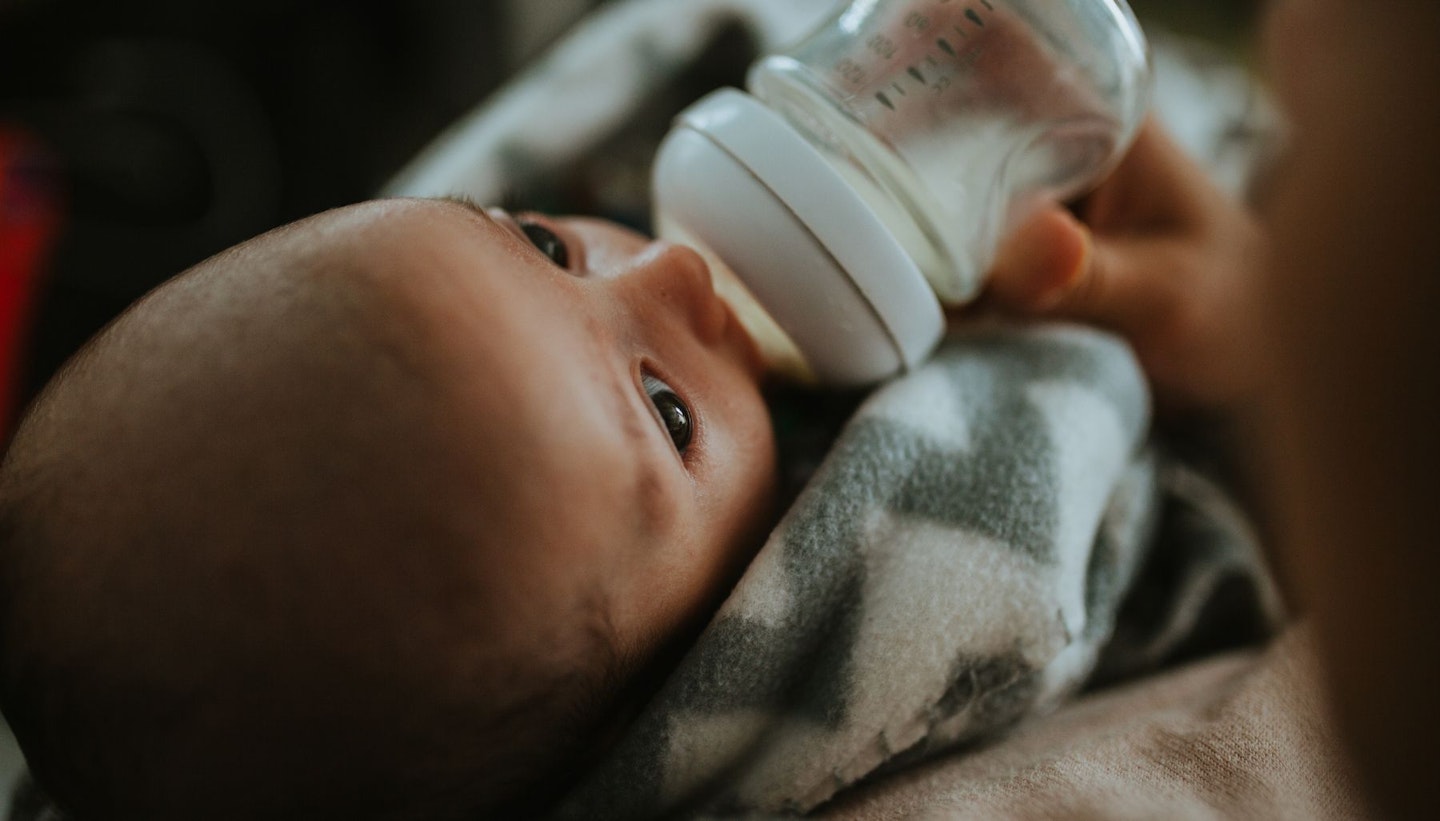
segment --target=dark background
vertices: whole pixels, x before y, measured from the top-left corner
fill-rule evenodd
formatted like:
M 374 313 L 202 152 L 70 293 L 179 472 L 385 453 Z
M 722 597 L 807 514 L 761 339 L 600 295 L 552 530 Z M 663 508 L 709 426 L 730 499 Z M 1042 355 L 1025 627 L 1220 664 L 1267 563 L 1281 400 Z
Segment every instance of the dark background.
M 39 296 L 21 394 L 29 395 L 98 328 L 158 282 L 225 247 L 301 216 L 365 198 L 443 126 L 495 88 L 517 55 L 504 34 L 516 28 L 513 11 L 528 4 L 447 0 L 0 0 L 0 124 L 38 139 L 48 157 L 61 204 L 62 222 Z
M 440 129 L 484 97 L 579 14 L 604 0 L 17 0 L 0 0 L 0 127 L 26 134 L 44 150 L 47 178 L 60 204 L 61 228 L 47 258 L 20 385 L 21 400 L 32 395 L 87 338 L 139 296 L 166 278 L 232 244 L 302 216 L 366 198 Z M 1134 0 L 1137 13 L 1175 28 L 1242 44 L 1252 0 Z

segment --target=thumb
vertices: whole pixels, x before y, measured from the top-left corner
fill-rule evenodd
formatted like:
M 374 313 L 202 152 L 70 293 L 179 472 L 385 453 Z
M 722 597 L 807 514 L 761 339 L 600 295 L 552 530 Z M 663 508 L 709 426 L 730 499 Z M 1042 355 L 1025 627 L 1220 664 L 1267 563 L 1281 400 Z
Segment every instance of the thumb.
M 1029 315 L 1083 321 L 1131 335 L 1173 314 L 1192 278 L 1185 277 L 1185 243 L 1168 237 L 1125 236 L 1097 239 L 1083 223 L 1058 205 L 1041 211 L 1022 224 L 1003 246 L 991 271 L 989 292 L 993 301 L 1003 309 Z
M 989 275 L 988 289 L 990 297 L 1000 306 L 1025 313 L 1043 313 L 1055 307 L 1072 292 L 1091 266 L 1094 248 L 1090 231 L 1067 210 L 1057 204 L 1045 207 L 1028 218 L 1003 242 Z

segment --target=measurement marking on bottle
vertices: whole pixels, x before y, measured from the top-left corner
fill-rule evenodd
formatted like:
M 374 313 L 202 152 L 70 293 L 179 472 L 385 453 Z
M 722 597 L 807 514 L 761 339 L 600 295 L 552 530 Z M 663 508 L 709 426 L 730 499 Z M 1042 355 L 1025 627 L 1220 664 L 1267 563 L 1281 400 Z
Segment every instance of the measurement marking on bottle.
M 875 96 L 880 102 L 888 108 L 893 111 L 895 110 L 895 106 L 891 100 L 886 96 L 884 92 L 877 92 Z
M 906 96 L 906 92 L 903 87 L 897 83 L 892 83 L 892 87 L 896 92 L 902 96 Z
M 938 47 L 947 54 L 953 57 L 957 55 L 955 48 L 944 38 L 938 38 L 937 43 Z
M 971 9 L 966 9 L 965 14 L 966 18 L 970 20 L 978 26 L 984 27 L 985 23 L 978 13 Z
M 915 66 L 910 66 L 906 72 L 917 81 L 923 85 L 927 82 L 921 72 Z
M 991 0 L 981 0 L 982 4 L 989 10 L 994 11 L 994 7 L 991 2 Z
M 925 60 L 925 64 L 933 68 L 938 68 L 938 63 L 932 55 L 926 55 Z
M 957 24 L 956 25 L 952 25 L 952 29 L 960 34 L 964 38 L 968 38 L 968 33 L 962 28 Z
M 864 83 L 867 75 L 863 67 L 853 59 L 845 58 L 836 63 L 835 70 L 847 83 L 857 86 Z

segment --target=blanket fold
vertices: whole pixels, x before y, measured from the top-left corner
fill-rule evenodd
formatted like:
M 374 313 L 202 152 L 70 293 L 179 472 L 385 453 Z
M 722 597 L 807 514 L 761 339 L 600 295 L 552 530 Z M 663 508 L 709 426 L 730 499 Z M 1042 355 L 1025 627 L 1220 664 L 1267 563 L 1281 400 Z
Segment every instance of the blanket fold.
M 1106 654 L 1111 676 L 1151 669 L 1195 632 L 1217 586 L 1202 583 L 1229 573 L 1248 582 L 1243 606 L 1227 605 L 1265 632 L 1278 615 L 1244 518 L 1200 505 L 1223 498 L 1201 478 L 1165 461 L 1147 442 L 1148 410 L 1144 379 L 1127 345 L 1102 332 L 1071 326 L 1019 327 L 991 326 L 952 336 L 932 361 L 868 398 L 712 621 L 608 760 L 566 803 L 560 818 L 613 818 L 806 812 L 865 777 L 1009 727 L 1027 715 L 1045 711 L 1086 684 L 1126 612 L 1144 621 L 1121 629 L 1136 639 Z M 1163 576 L 1175 563 L 1149 560 L 1160 551 L 1174 552 L 1183 572 L 1169 580 L 1159 607 L 1128 603 L 1127 594 L 1160 584 L 1139 578 L 1144 568 Z

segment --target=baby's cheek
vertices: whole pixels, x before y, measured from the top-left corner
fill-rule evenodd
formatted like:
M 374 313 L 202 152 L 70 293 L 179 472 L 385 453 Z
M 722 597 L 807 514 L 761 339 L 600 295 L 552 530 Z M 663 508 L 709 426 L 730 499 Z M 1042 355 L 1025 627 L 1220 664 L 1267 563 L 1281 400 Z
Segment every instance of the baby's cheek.
M 711 421 L 704 446 L 704 459 L 695 472 L 700 483 L 701 497 L 708 514 L 714 518 L 736 522 L 755 515 L 754 507 L 773 492 L 776 480 L 775 446 L 771 418 L 757 388 L 738 376 L 733 384 L 718 395 L 719 400 L 710 410 Z
M 718 468 L 725 473 L 717 478 L 712 513 L 716 533 L 728 534 L 723 548 L 730 571 L 745 566 L 771 530 L 779 513 L 776 509 L 778 473 L 774 439 L 769 412 L 756 390 L 750 397 L 737 392 L 733 415 L 736 421 L 723 462 Z

